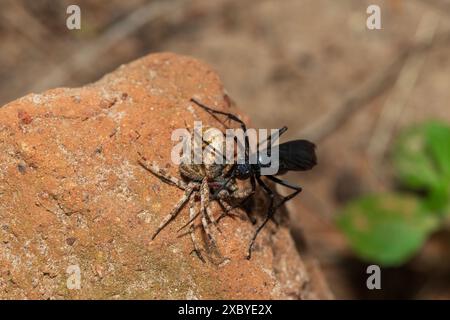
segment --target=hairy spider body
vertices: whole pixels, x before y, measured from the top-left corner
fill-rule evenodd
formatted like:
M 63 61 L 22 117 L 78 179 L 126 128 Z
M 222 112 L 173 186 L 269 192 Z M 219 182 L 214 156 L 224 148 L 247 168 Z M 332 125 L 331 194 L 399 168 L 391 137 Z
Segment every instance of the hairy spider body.
M 182 158 L 178 168 L 182 179 L 177 178 L 169 174 L 155 163 L 151 163 L 140 154 L 139 164 L 145 169 L 168 184 L 175 186 L 184 191 L 183 195 L 169 213 L 162 220 L 160 224 L 151 237 L 152 240 L 176 217 L 186 203 L 189 201 L 189 221 L 179 230 L 189 226 L 188 232 L 189 232 L 194 249 L 193 250 L 202 261 L 205 262 L 195 235 L 195 220 L 199 215 L 202 228 L 206 235 L 208 242 L 218 251 L 216 241 L 211 229 L 211 225 L 215 226 L 220 233 L 220 231 L 217 225 L 218 219 L 215 218 L 210 205 L 212 201 L 217 201 L 221 207 L 225 209 L 225 214 L 229 211 L 235 208 L 232 204 L 237 201 L 247 198 L 251 192 L 251 189 L 245 189 L 241 190 L 237 185 L 234 179 L 224 178 L 228 173 L 231 166 L 212 163 L 213 164 L 195 164 L 183 157 Z M 203 142 L 213 146 L 213 150 L 222 150 L 215 139 L 213 137 L 208 141 Z M 196 203 L 198 198 L 200 201 L 200 211 Z M 217 195 L 212 199 L 211 195 L 215 194 L 217 191 Z

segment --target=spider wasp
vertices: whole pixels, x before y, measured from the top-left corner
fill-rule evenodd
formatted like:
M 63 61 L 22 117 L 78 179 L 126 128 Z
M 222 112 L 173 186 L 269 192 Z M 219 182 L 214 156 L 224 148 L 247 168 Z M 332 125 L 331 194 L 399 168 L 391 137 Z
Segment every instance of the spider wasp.
M 261 187 L 269 198 L 269 207 L 263 222 L 257 227 L 250 241 L 247 255 L 247 259 L 251 259 L 252 250 L 255 242 L 258 235 L 275 213 L 278 208 L 297 195 L 302 191 L 301 187 L 276 177 L 291 171 L 303 171 L 312 169 L 317 163 L 317 159 L 315 151 L 315 146 L 312 142 L 305 140 L 294 140 L 283 143 L 277 146 L 279 154 L 278 167 L 278 171 L 272 175 L 263 175 L 268 179 L 275 183 L 286 187 L 294 191 L 280 200 L 280 202 L 275 205 L 275 192 L 263 181 L 261 172 L 264 167 L 271 166 L 262 162 L 260 155 L 263 153 L 258 151 L 256 164 L 250 163 L 250 146 L 248 137 L 246 124 L 234 114 L 213 109 L 191 97 L 191 101 L 212 115 L 222 115 L 239 124 L 244 132 L 245 144 L 245 161 L 242 163 L 235 162 L 232 167 L 227 173 L 228 179 L 221 187 L 216 190 L 212 198 L 214 199 L 223 189 L 226 189 L 228 181 L 232 181 L 235 179 L 246 180 L 250 179 L 252 188 L 247 198 L 256 192 L 256 183 Z M 278 130 L 278 135 L 280 136 L 287 131 L 287 127 L 285 126 Z M 271 148 L 270 143 L 272 136 L 269 136 L 269 148 Z M 270 154 L 270 150 L 264 150 Z

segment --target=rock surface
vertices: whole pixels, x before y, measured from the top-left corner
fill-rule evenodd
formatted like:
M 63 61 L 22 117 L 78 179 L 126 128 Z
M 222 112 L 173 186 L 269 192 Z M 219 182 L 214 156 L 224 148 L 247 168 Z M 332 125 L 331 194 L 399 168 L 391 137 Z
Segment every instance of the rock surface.
M 178 169 L 170 162 L 171 134 L 175 128 L 192 127 L 195 120 L 220 128 L 218 121 L 192 105 L 188 100 L 194 96 L 216 108 L 237 112 L 230 105 L 218 76 L 210 67 L 194 59 L 167 53 L 148 56 L 123 66 L 95 83 L 81 88 L 59 88 L 40 94 L 30 94 L 0 108 L 0 237 L 0 298 L 63 299 L 91 298 L 110 299 L 118 298 L 167 299 L 245 299 L 322 298 L 323 294 L 317 291 L 284 223 L 277 228 L 270 224 L 259 237 L 252 260 L 245 260 L 245 254 L 254 226 L 244 218 L 224 218 L 220 223 L 222 234 L 216 234 L 221 253 L 231 260 L 221 267 L 209 262 L 203 263 L 192 253 L 192 245 L 188 236 L 178 237 L 177 229 L 187 221 L 187 208 L 152 242 L 149 237 L 183 193 L 179 190 L 162 182 L 137 164 L 138 151 L 178 177 Z

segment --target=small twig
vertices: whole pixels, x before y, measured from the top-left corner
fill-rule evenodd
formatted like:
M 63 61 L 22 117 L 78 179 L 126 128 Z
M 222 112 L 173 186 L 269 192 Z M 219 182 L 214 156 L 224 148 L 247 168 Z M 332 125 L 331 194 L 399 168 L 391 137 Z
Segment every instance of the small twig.
M 2 16 L 7 22 L 7 24 L 17 30 L 27 38 L 27 40 L 31 42 L 45 52 L 49 49 L 41 39 L 52 37 L 51 31 L 45 26 L 28 11 L 26 7 L 25 8 L 21 2 L 10 2 L 8 5 L 7 10 L 4 10 Z
M 383 158 L 394 131 L 396 125 L 401 116 L 410 97 L 426 59 L 426 53 L 423 51 L 417 54 L 409 56 L 405 62 L 399 74 L 392 91 L 386 101 L 383 107 L 375 128 L 374 132 L 369 142 L 367 151 L 370 157 L 377 163 Z M 439 24 L 439 19 L 435 13 L 428 13 L 423 16 L 415 34 L 415 42 L 431 45 L 434 39 L 435 34 Z
M 375 98 L 383 93 L 394 84 L 405 62 L 409 56 L 417 54 L 429 49 L 432 44 L 427 41 L 418 43 L 403 50 L 396 56 L 394 60 L 374 76 L 343 99 L 336 107 L 305 128 L 299 131 L 297 135 L 311 140 L 315 142 L 319 142 L 323 140 L 343 125 L 349 118 Z M 450 33 L 447 32 L 435 37 L 434 45 L 438 43 L 448 43 L 450 39 Z
M 428 6 L 435 9 L 441 13 L 447 14 L 448 16 L 450 13 L 450 1 L 448 0 L 419 0 L 420 3 Z
M 112 26 L 99 37 L 83 48 L 77 51 L 58 65 L 48 74 L 42 78 L 30 90 L 34 92 L 46 89 L 56 84 L 62 84 L 72 77 L 74 73 L 92 68 L 93 64 L 114 45 L 135 32 L 141 27 L 162 16 L 175 14 L 184 8 L 179 4 L 188 3 L 184 0 L 172 0 L 166 1 L 151 2 L 143 6 L 136 9 Z

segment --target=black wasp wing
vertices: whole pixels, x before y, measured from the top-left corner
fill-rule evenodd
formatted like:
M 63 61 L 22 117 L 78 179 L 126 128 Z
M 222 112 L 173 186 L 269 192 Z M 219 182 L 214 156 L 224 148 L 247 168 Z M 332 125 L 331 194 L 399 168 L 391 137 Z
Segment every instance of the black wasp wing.
M 300 171 L 309 170 L 313 168 L 317 163 L 317 159 L 315 151 L 315 144 L 309 141 L 305 140 L 294 140 L 283 143 L 278 146 L 279 154 L 279 167 L 278 174 L 284 173 L 288 171 Z

